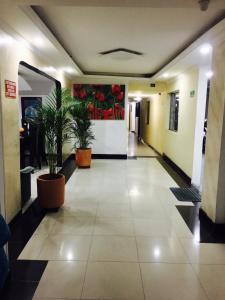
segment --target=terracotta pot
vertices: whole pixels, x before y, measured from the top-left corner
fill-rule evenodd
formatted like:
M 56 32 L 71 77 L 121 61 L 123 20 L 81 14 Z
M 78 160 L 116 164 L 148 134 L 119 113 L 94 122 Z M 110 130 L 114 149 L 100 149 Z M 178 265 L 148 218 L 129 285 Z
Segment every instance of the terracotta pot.
M 51 175 L 49 174 L 45 174 L 40 176 L 37 178 L 37 190 L 38 198 L 40 205 L 42 208 L 51 209 L 58 208 L 62 206 L 64 202 L 65 188 L 65 178 L 63 174 L 59 174 Z
M 90 168 L 91 164 L 91 160 L 92 150 L 91 148 L 78 148 L 76 152 L 76 163 L 78 167 L 83 168 Z

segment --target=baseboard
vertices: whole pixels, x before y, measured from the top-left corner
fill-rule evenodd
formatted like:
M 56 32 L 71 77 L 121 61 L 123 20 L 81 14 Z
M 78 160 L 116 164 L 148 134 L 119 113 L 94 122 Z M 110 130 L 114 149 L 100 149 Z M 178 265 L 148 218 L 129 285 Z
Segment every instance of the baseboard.
M 161 153 L 160 153 L 151 145 L 144 141 L 143 141 L 147 146 L 153 150 L 160 156 L 161 156 Z
M 92 158 L 95 159 L 125 159 L 126 161 L 127 157 L 127 154 L 92 154 Z
M 166 163 L 180 175 L 187 184 L 191 185 L 191 179 L 186 173 L 185 174 L 181 168 L 180 170 L 180 167 L 175 164 L 170 158 L 163 153 L 162 158 Z

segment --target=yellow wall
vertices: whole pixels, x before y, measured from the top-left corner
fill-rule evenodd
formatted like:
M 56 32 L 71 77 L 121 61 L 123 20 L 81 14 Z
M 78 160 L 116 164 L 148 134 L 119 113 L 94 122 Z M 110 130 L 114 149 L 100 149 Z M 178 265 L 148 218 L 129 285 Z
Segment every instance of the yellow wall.
M 151 95 L 149 96 L 150 102 L 150 125 L 145 125 L 145 118 L 142 118 L 142 122 L 141 126 L 142 130 L 142 136 L 145 141 L 159 152 L 164 153 L 177 165 L 190 177 L 192 176 L 193 155 L 194 147 L 195 122 L 196 114 L 196 100 L 198 84 L 198 68 L 190 68 L 170 82 L 169 80 L 166 84 L 158 83 L 159 91 L 157 88 L 157 93 L 162 91 L 161 95 L 157 94 Z M 178 131 L 175 132 L 168 130 L 169 124 L 170 101 L 168 93 L 172 92 L 178 90 L 180 91 Z M 142 115 L 145 115 L 145 99 L 141 105 Z M 142 84 L 138 86 L 138 82 L 136 82 L 135 90 L 136 89 L 142 92 Z M 190 91 L 195 90 L 195 96 L 190 98 Z M 143 93 L 147 90 L 144 88 Z M 129 84 L 129 86 L 129 92 L 131 89 Z M 133 84 L 132 89 L 135 88 Z
M 150 87 L 150 83 L 149 80 L 131 80 L 130 82 L 129 80 L 129 85 L 128 90 L 129 94 L 134 94 L 140 92 L 145 95 L 153 94 L 167 90 L 166 89 L 166 84 L 162 82 L 156 82 L 156 86 L 154 87 Z
M 168 87 L 167 92 L 169 93 L 174 91 L 179 90 L 180 94 L 179 107 L 178 132 L 175 132 L 168 130 L 169 108 L 169 97 L 167 101 L 168 103 L 166 110 L 166 117 L 167 121 L 165 133 L 164 153 L 186 173 L 190 177 L 192 177 L 193 156 L 194 146 L 195 123 L 196 115 L 196 100 L 198 84 L 198 68 L 191 68 L 184 73 L 179 75 L 174 81 L 168 83 Z M 190 98 L 190 91 L 195 90 L 195 96 Z
M 20 157 L 19 134 L 18 128 L 19 120 L 19 96 L 16 100 L 5 98 L 4 83 L 6 79 L 16 82 L 18 92 L 18 67 L 20 61 L 24 61 L 37 68 L 43 67 L 50 64 L 42 60 L 29 49 L 22 46 L 15 41 L 11 45 L 0 46 L 1 55 L 0 56 L 0 76 L 1 96 L 0 111 L 1 115 L 0 136 L 2 135 L 3 139 L 3 164 L 4 192 L 6 216 L 7 222 L 11 221 L 14 216 L 18 213 L 21 208 L 20 183 Z M 55 78 L 61 81 L 62 86 L 70 87 L 70 83 L 62 73 L 58 73 Z

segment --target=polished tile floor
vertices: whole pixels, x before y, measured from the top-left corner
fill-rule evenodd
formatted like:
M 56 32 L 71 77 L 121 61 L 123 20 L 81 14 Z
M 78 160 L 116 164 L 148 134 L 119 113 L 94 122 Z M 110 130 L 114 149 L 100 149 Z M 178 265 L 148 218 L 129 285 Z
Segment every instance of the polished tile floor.
M 94 160 L 91 169 L 76 169 L 66 186 L 66 199 L 65 204 L 58 212 L 46 215 L 22 252 L 19 259 L 28 260 L 48 260 L 47 266 L 37 288 L 33 299 L 90 299 L 133 300 L 225 300 L 225 245 L 219 244 L 199 244 L 199 231 L 192 234 L 179 213 L 175 205 L 180 205 L 168 188 L 177 185 L 161 165 L 155 158 L 140 158 L 136 160 Z
M 128 152 L 128 156 L 133 157 L 131 156 L 144 157 L 157 157 L 158 155 L 154 150 L 141 141 L 139 141 L 137 140 L 137 136 L 135 133 L 131 132 L 129 134 L 129 143 Z

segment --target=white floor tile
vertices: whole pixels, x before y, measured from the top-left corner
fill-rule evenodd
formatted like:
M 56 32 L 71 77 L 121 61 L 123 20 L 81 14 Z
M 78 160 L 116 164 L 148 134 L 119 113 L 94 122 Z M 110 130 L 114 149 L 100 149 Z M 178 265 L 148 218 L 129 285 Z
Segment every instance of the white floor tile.
M 53 261 L 49 262 L 46 268 L 42 277 L 35 293 L 34 298 L 67 299 L 79 299 L 81 296 L 85 273 L 86 267 L 86 262 L 64 261 Z
M 196 273 L 199 278 L 201 283 L 205 290 L 210 300 L 224 300 L 225 298 L 225 266 L 223 265 L 193 265 L 193 267 Z
M 180 241 L 183 247 L 183 248 L 188 256 L 191 263 L 198 264 L 198 263 L 203 264 L 221 264 L 225 265 L 225 244 L 203 243 L 196 242 L 194 239 L 185 239 L 181 238 Z
M 91 237 L 89 236 L 85 236 L 63 235 L 50 235 L 47 240 L 46 240 L 40 253 L 38 257 L 41 260 L 62 260 L 66 261 L 79 260 L 87 260 L 88 258 L 91 242 Z
M 135 263 L 108 262 L 92 262 L 88 264 L 88 266 L 84 286 L 83 292 L 82 299 L 112 299 L 135 300 L 140 300 L 144 299 L 143 291 L 140 273 L 139 264 Z
M 171 238 L 167 239 L 168 238 L 149 237 L 139 236 L 137 237 L 138 257 L 140 262 L 152 262 L 175 263 L 187 263 L 189 262 L 187 256 L 179 242 L 179 240 L 175 238 Z
M 207 300 L 207 297 L 197 277 L 192 268 L 189 264 L 175 264 L 141 263 L 141 269 L 145 294 L 147 300 L 182 300 Z
M 90 254 L 90 260 L 93 261 L 110 261 L 131 262 L 136 262 L 138 261 L 137 256 L 137 251 L 136 242 L 134 237 L 108 236 L 95 236 L 95 237 L 92 243 Z

